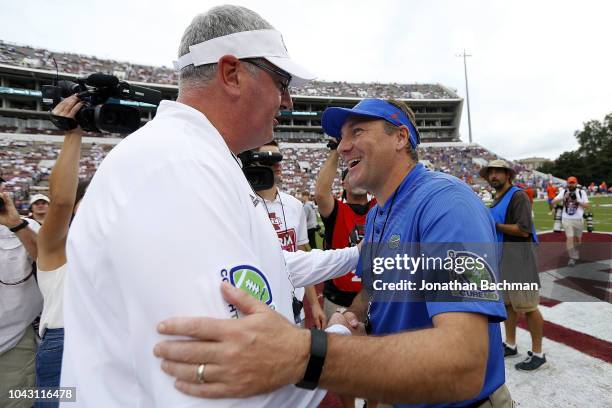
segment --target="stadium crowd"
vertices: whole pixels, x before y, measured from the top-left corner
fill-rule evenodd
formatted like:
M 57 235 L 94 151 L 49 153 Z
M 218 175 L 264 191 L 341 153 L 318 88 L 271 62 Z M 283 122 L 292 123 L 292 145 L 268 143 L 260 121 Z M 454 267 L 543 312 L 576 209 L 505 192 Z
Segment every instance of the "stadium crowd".
M 29 196 L 38 191 L 45 192 L 48 185 L 49 166 L 57 155 L 60 146 L 52 142 L 34 141 L 18 141 L 4 138 L 0 143 L 0 168 L 7 182 L 6 190 L 14 193 L 18 210 L 27 212 Z M 442 144 L 424 144 L 419 148 L 421 161 L 431 169 L 453 175 L 470 185 L 480 194 L 487 190 L 490 195 L 491 190 L 485 181 L 478 174 L 483 163 L 501 158 L 485 148 L 478 145 L 456 144 Z M 296 195 L 303 191 L 314 192 L 317 173 L 325 161 L 327 146 L 322 143 L 281 143 L 281 149 L 284 157 L 283 164 L 283 188 L 287 193 Z M 520 164 L 514 164 L 517 184 L 525 188 L 534 187 L 536 199 L 545 199 L 547 186 L 550 176 L 537 172 L 526 170 Z M 94 173 L 98 165 L 112 148 L 112 145 L 94 144 L 84 144 L 81 165 L 81 177 L 88 178 Z M 607 194 L 607 185 L 593 182 L 588 189 L 590 194 Z M 340 178 L 334 180 L 333 191 L 336 196 L 341 192 Z M 555 180 L 557 186 L 562 184 L 562 180 Z
M 172 68 L 137 64 L 72 53 L 58 52 L 22 45 L 8 43 L 0 40 L 0 63 L 37 69 L 51 70 L 55 71 L 54 58 L 60 72 L 81 75 L 87 75 L 93 72 L 100 72 L 112 74 L 124 80 L 161 84 L 178 84 L 178 75 Z M 426 99 L 457 98 L 456 94 L 451 90 L 438 84 L 359 83 L 314 81 L 299 87 L 291 87 L 291 95 L 322 96 L 351 97 L 366 98 L 370 97 Z
M 37 192 L 47 192 L 49 181 L 49 175 L 60 150 L 60 145 L 48 142 L 40 142 L 5 140 L 0 139 L 0 172 L 6 181 L 5 190 L 14 194 L 15 205 L 21 214 L 27 214 L 29 203 L 29 197 Z M 90 178 L 113 146 L 108 145 L 94 144 L 84 144 L 79 169 L 82 178 Z
M 45 192 L 48 185 L 49 166 L 57 155 L 60 146 L 52 142 L 32 141 L 19 141 L 5 139 L 0 141 L 0 168 L 7 182 L 6 190 L 14 193 L 18 210 L 27 212 L 29 196 L 38 191 Z M 491 188 L 479 175 L 480 168 L 489 161 L 502 158 L 482 146 L 456 143 L 423 144 L 419 147 L 420 159 L 430 169 L 453 175 L 467 183 L 480 195 L 485 197 L 491 194 Z M 327 146 L 323 143 L 280 143 L 283 156 L 283 188 L 288 194 L 297 195 L 304 190 L 314 193 L 316 177 L 326 158 Z M 516 163 L 512 165 L 516 173 L 516 183 L 524 189 L 533 188 L 535 199 L 546 199 L 546 189 L 551 176 L 528 170 Z M 84 144 L 81 162 L 81 177 L 89 178 L 113 146 L 100 144 Z M 605 182 L 598 181 L 588 184 L 589 195 L 608 194 L 608 188 Z M 336 178 L 333 185 L 333 192 L 337 197 L 342 191 L 340 179 Z M 556 178 L 554 184 L 558 187 L 564 184 L 562 180 Z

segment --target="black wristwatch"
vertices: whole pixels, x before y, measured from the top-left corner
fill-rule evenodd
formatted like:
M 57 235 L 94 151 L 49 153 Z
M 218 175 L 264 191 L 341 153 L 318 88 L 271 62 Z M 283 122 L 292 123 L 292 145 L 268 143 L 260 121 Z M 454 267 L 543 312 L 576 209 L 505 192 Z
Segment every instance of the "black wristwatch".
M 28 226 L 29 224 L 27 220 L 23 219 L 21 223 L 18 225 L 12 228 L 9 228 L 10 231 L 14 233 L 15 233 Z
M 327 349 L 327 332 L 314 328 L 310 328 L 311 336 L 310 356 L 303 379 L 295 385 L 300 388 L 311 390 L 317 387 L 322 371 L 325 360 Z

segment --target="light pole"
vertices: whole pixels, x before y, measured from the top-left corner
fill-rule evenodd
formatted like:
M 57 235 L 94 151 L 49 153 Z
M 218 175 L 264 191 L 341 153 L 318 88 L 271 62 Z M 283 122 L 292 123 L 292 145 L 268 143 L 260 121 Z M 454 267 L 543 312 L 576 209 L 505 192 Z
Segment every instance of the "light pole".
M 456 56 L 461 57 L 463 57 L 464 66 L 465 84 L 466 92 L 467 108 L 468 118 L 469 138 L 469 142 L 471 145 L 472 141 L 472 133 L 471 122 L 470 109 L 469 96 L 468 79 L 467 70 L 466 57 L 470 57 L 473 55 L 469 54 L 466 54 L 465 49 L 464 49 L 462 54 Z

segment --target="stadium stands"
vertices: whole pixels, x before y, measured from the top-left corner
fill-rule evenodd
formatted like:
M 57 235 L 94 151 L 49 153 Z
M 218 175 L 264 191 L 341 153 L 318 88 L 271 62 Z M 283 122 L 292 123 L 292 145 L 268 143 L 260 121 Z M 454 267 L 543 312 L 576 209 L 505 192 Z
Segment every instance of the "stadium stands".
M 7 43 L 0 40 L 0 63 L 38 69 L 50 70 L 55 71 L 54 57 L 60 72 L 80 75 L 84 75 L 96 72 L 102 72 L 115 75 L 121 79 L 126 80 L 159 84 L 178 84 L 178 76 L 173 68 L 141 65 L 123 61 L 118 61 L 71 53 L 57 52 L 21 45 Z M 449 99 L 458 98 L 456 92 L 439 84 L 399 84 L 331 82 L 315 81 L 302 87 L 293 87 L 291 91 L 292 95 L 365 98 L 369 97 L 411 99 Z
M 48 184 L 49 164 L 53 163 L 59 152 L 61 137 L 40 135 L 27 137 L 6 134 L 0 136 L 0 167 L 4 178 L 8 181 L 6 189 L 15 193 L 19 208 L 26 210 L 28 197 L 34 191 L 44 191 Z M 419 148 L 419 155 L 422 162 L 426 162 L 430 168 L 456 176 L 478 191 L 488 185 L 478 174 L 479 169 L 489 161 L 500 157 L 480 145 L 459 143 L 424 143 Z M 290 194 L 296 194 L 304 189 L 314 193 L 316 177 L 327 156 L 328 150 L 325 143 L 281 143 L 280 147 L 284 156 L 283 165 L 283 189 Z M 91 177 L 105 156 L 120 139 L 102 139 L 86 138 L 83 148 L 81 164 L 81 178 Z M 545 174 L 535 175 L 519 166 L 514 165 L 519 175 L 518 181 L 526 184 L 530 184 L 543 189 L 548 179 Z M 339 196 L 341 191 L 340 177 L 338 175 L 333 187 L 334 194 Z M 101 144 L 102 141 L 110 144 Z
M 45 192 L 48 188 L 48 177 L 61 148 L 61 144 L 42 140 L 32 141 L 17 140 L 0 136 L 0 172 L 6 181 L 5 190 L 14 193 L 16 207 L 23 213 L 27 212 L 29 196 L 37 192 Z M 80 173 L 82 178 L 88 178 L 92 176 L 103 159 L 114 145 L 89 144 L 83 144 L 82 158 L 80 164 Z
M 305 189 L 313 192 L 316 176 L 327 155 L 326 139 L 320 126 L 320 114 L 328 106 L 351 106 L 366 97 L 394 98 L 405 100 L 415 112 L 423 141 L 436 143 L 422 143 L 419 158 L 431 168 L 454 175 L 479 190 L 487 184 L 477 175 L 480 167 L 498 156 L 479 145 L 458 143 L 458 129 L 463 102 L 455 91 L 439 84 L 407 84 L 355 83 L 315 81 L 302 87 L 290 89 L 294 99 L 294 112 L 283 112 L 276 137 L 280 142 L 284 156 L 284 190 L 294 194 Z M 0 90 L 4 89 L 0 107 L 0 134 L 1 151 L 0 162 L 4 177 L 9 180 L 7 189 L 15 192 L 18 203 L 23 209 L 30 192 L 46 189 L 49 160 L 55 160 L 61 139 L 61 133 L 46 118 L 46 113 L 40 109 L 40 94 L 33 95 L 46 83 L 50 83 L 55 74 L 56 63 L 60 74 L 87 75 L 97 71 L 112 74 L 124 80 L 148 83 L 151 87 L 163 90 L 165 98 L 175 99 L 178 77 L 172 68 L 149 66 L 71 53 L 59 52 L 0 41 Z M 89 133 L 85 136 L 96 136 L 95 143 L 85 143 L 81 170 L 82 178 L 91 176 L 105 155 L 119 141 L 118 136 Z M 546 183 L 547 175 L 536 176 L 517 165 L 520 181 L 538 186 Z M 334 192 L 340 194 L 339 176 L 334 186 Z M 151 114 L 144 114 L 143 119 L 151 118 Z

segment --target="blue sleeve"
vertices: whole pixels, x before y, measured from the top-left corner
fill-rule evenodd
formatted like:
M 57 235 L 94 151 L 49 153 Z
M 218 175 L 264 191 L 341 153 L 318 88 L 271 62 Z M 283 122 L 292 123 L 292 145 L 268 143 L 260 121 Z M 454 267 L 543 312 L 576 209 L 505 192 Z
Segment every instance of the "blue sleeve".
M 499 301 L 475 301 L 471 302 L 467 301 L 461 302 L 427 302 L 426 305 L 429 317 L 432 318 L 436 315 L 451 312 L 466 312 L 479 313 L 487 316 L 490 323 L 499 323 L 505 321 L 507 317 L 506 311 L 503 303 L 500 299 Z
M 434 252 L 445 252 L 450 248 L 459 251 L 469 251 L 480 256 L 486 251 L 491 254 L 487 258 L 491 267 L 486 269 L 495 277 L 499 276 L 497 272 L 498 267 L 495 240 L 495 226 L 488 209 L 484 206 L 477 196 L 466 187 L 449 184 L 430 197 L 420 218 L 419 231 L 421 246 L 427 248 L 435 248 Z M 426 301 L 427 309 L 430 318 L 440 313 L 453 312 L 471 312 L 484 314 L 489 317 L 490 322 L 499 322 L 506 319 L 506 311 L 499 292 L 494 300 L 482 300 L 459 295 L 456 301 Z

